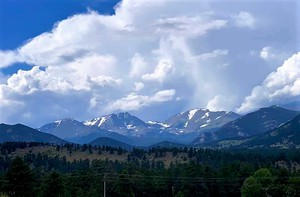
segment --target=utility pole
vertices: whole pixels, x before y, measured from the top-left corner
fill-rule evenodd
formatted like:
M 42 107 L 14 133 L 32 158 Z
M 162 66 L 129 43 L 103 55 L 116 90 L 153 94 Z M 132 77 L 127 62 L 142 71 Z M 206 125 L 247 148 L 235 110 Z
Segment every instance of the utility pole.
M 172 186 L 172 196 L 174 197 L 175 195 L 175 186 Z
M 104 193 L 103 196 L 106 197 L 106 174 L 104 174 L 104 181 L 103 185 L 104 189 Z

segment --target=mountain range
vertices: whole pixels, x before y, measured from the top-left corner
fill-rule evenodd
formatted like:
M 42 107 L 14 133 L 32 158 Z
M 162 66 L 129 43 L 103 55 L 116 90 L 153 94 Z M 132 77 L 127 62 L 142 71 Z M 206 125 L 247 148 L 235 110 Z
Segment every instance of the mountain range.
M 198 136 L 201 132 L 211 132 L 216 130 L 225 124 L 240 117 L 239 115 L 232 112 L 220 111 L 214 112 L 207 109 L 195 109 L 175 115 L 163 122 L 151 121 L 145 122 L 137 117 L 125 112 L 103 116 L 89 120 L 81 122 L 70 118 L 56 121 L 45 125 L 37 130 L 55 135 L 63 139 L 76 143 L 87 143 L 98 137 L 111 137 L 120 141 L 138 146 L 146 146 L 164 141 L 172 141 L 178 143 L 189 143 Z
M 220 111 L 211 111 L 207 109 L 194 109 L 174 115 L 163 122 L 151 121 L 146 122 L 126 112 L 119 113 L 102 116 L 84 121 L 80 121 L 70 118 L 55 121 L 44 125 L 36 130 L 20 124 L 16 125 L 0 124 L 0 142 L 9 141 L 37 141 L 53 143 L 62 143 L 67 141 L 75 143 L 85 144 L 89 143 L 93 145 L 111 145 L 129 148 L 134 146 L 145 147 L 156 145 L 165 146 L 180 146 L 184 145 L 195 146 L 210 146 L 221 147 L 220 142 L 225 147 L 237 143 L 244 147 L 249 146 L 243 142 L 246 138 L 247 141 L 254 140 L 253 144 L 260 139 L 253 136 L 259 136 L 282 127 L 298 115 L 298 111 L 289 110 L 278 106 L 266 107 L 242 116 L 232 112 Z M 293 128 L 296 133 L 295 138 L 299 138 L 296 125 L 292 127 L 287 127 L 287 129 Z M 271 135 L 272 140 L 268 138 L 267 141 L 273 141 L 274 135 Z M 293 142 L 298 142 L 293 137 Z M 297 146 L 287 146 L 292 147 L 300 148 Z

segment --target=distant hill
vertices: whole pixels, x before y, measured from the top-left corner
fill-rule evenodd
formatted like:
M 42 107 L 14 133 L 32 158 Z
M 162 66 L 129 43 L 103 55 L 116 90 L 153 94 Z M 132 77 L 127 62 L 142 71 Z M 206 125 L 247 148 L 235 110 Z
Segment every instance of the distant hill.
M 93 132 L 85 136 L 79 137 L 77 139 L 78 142 L 82 144 L 87 144 L 91 142 L 100 137 L 106 137 L 111 138 L 124 143 L 130 144 L 134 144 L 133 140 L 132 140 L 127 137 L 122 135 L 115 132 L 101 133 L 103 132 Z
M 280 127 L 266 132 L 258 135 L 242 139 L 234 139 L 224 140 L 214 144 L 213 146 L 220 148 L 275 148 L 279 148 L 284 149 L 293 148 L 300 149 L 300 114 L 293 119 Z
M 257 111 L 250 113 L 239 118 L 233 121 L 226 124 L 218 130 L 212 133 L 206 133 L 200 134 L 200 136 L 195 140 L 193 142 L 194 145 L 208 143 L 215 141 L 232 138 L 238 138 L 238 137 L 242 138 L 251 136 L 255 135 L 274 129 L 290 120 L 296 116 L 300 112 L 286 109 L 282 108 L 278 106 L 273 106 L 266 108 L 262 108 Z
M 90 145 L 97 146 L 106 146 L 117 147 L 121 147 L 121 148 L 129 150 L 133 148 L 131 145 L 124 143 L 108 137 L 100 137 L 95 140 L 89 143 Z
M 29 127 L 21 124 L 11 125 L 4 124 L 0 124 L 0 143 L 5 142 L 15 142 L 19 141 L 28 142 L 40 142 L 58 144 L 66 143 L 67 142 L 53 135 L 45 133 L 39 131 Z

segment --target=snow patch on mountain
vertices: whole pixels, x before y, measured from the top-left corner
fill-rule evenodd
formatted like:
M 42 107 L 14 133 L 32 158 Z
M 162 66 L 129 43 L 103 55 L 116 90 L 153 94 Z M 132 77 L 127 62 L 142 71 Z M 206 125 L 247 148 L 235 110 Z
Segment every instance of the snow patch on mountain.
M 125 126 L 128 128 L 126 129 L 135 129 L 137 127 L 135 126 L 134 126 L 130 124 Z
M 203 119 L 209 117 L 210 113 L 209 115 L 209 112 L 207 112 L 200 118 Z
M 208 126 L 208 124 L 204 124 L 199 127 L 202 128 Z
M 99 128 L 107 119 L 104 115 L 103 117 L 95 118 L 88 121 L 85 121 L 83 124 L 87 126 L 93 126 L 97 125 Z
M 93 126 L 101 119 L 99 118 L 94 118 L 96 119 L 92 119 L 88 121 L 83 122 L 84 125 L 89 126 Z
M 58 120 L 54 122 L 58 125 L 56 126 L 59 126 L 61 124 L 62 120 Z
M 100 122 L 98 126 L 100 126 L 105 122 L 107 118 L 105 117 L 101 117 L 101 118 Z
M 188 115 L 188 119 L 190 120 L 194 117 L 195 113 L 199 110 L 197 109 L 192 109 L 194 110 L 190 110 Z
M 165 124 L 160 122 L 152 121 L 148 121 L 145 123 L 152 125 L 159 125 L 165 128 L 169 128 L 171 126 L 169 124 Z
M 187 122 L 189 121 L 185 122 L 184 127 L 185 129 L 187 127 L 189 122 Z

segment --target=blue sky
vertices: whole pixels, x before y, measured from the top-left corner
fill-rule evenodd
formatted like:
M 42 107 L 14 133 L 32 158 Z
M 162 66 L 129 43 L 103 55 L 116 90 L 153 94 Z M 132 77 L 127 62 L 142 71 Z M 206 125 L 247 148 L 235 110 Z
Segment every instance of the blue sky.
M 278 0 L 249 1 L 221 0 L 209 1 L 185 1 L 163 0 L 159 1 L 139 0 L 124 0 L 117 5 L 118 1 L 106 0 L 1 0 L 0 8 L 0 122 L 11 123 L 20 122 L 35 127 L 61 118 L 72 117 L 82 121 L 114 112 L 127 111 L 140 117 L 145 120 L 163 120 L 176 113 L 193 108 L 208 108 L 212 110 L 231 110 L 242 114 L 270 105 L 298 101 L 300 93 L 299 14 L 300 4 L 295 0 L 282 1 Z
M 32 38 L 46 31 L 50 31 L 55 23 L 75 14 L 86 12 L 87 8 L 96 10 L 103 14 L 113 14 L 114 10 L 113 8 L 118 1 L 114 0 L 27 0 L 23 1 L 17 0 L 1 0 L 0 5 L 0 29 L 1 27 L 0 35 L 0 47 L 2 50 L 13 49 L 24 43 L 24 41 Z
M 2 0 L 0 3 L 0 50 L 12 50 L 20 46 L 30 39 L 46 31 L 50 31 L 55 23 L 76 14 L 83 13 L 90 9 L 96 10 L 100 13 L 109 15 L 114 14 L 114 7 L 120 0 L 27 0 L 23 1 L 17 0 Z M 32 67 L 25 63 L 21 64 L 19 63 L 4 69 L 1 71 L 6 74 L 12 74 L 21 69 L 28 70 Z

